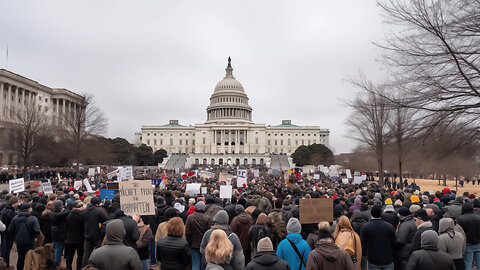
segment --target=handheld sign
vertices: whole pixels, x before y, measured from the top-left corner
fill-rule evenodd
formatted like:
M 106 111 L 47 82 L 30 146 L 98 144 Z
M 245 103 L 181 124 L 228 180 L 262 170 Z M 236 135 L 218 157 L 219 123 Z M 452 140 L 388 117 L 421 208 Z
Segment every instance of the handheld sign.
M 24 180 L 23 178 L 19 178 L 17 179 L 13 179 L 9 181 L 9 189 L 10 193 L 16 193 L 25 191 Z
M 240 170 L 240 168 L 237 172 L 237 187 L 242 187 L 247 184 L 247 178 L 246 180 L 247 174 L 247 170 Z
M 317 224 L 321 221 L 333 222 L 333 198 L 316 198 L 314 199 L 300 199 L 300 220 L 301 224 L 309 224 L 313 223 Z
M 78 190 L 82 187 L 83 184 L 81 180 L 77 181 L 75 181 L 74 183 L 74 187 L 77 191 Z
M 186 187 L 186 192 L 187 192 L 191 195 L 199 195 L 200 193 L 201 184 L 199 183 L 194 183 L 190 184 L 187 184 Z
M 125 181 L 119 182 L 120 206 L 125 215 L 130 215 L 132 216 L 136 214 L 141 215 L 155 215 L 155 207 L 153 197 L 153 189 L 151 185 L 151 181 L 129 180 L 131 181 Z
M 104 199 L 111 199 L 109 200 L 113 199 L 114 195 L 114 190 L 105 189 L 101 189 L 100 192 L 100 198 L 103 202 Z
M 42 185 L 42 187 L 44 194 L 53 194 L 53 190 L 50 182 L 43 182 Z
M 220 188 L 220 198 L 223 199 L 230 199 L 232 196 L 232 186 L 230 185 L 221 185 Z
M 83 184 L 87 190 L 87 192 L 93 192 L 92 188 L 88 180 L 88 178 L 86 178 L 83 180 Z

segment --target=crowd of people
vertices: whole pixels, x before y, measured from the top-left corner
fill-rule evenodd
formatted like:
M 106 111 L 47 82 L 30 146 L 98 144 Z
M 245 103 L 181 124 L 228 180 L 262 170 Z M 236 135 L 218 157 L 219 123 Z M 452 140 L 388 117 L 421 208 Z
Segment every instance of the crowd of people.
M 3 191 L 0 201 L 1 256 L 7 266 L 14 264 L 9 260 L 14 242 L 18 256 L 16 269 L 56 269 L 65 258 L 67 269 L 111 269 L 129 269 L 148 270 L 159 265 L 160 269 L 293 269 L 472 269 L 480 266 L 480 200 L 472 193 L 458 194 L 447 188 L 431 194 L 408 188 L 395 190 L 381 187 L 373 182 L 356 185 L 335 182 L 324 176 L 318 180 L 308 177 L 298 180 L 292 179 L 286 183 L 283 176 L 263 173 L 260 177 L 249 176 L 248 184 L 233 190 L 231 199 L 220 199 L 218 179 L 200 179 L 193 177 L 180 181 L 170 180 L 164 189 L 155 188 L 155 215 L 127 216 L 120 207 L 120 195 L 116 194 L 114 198 L 101 200 L 99 191 L 89 193 L 74 188 L 68 180 L 51 179 L 55 193 L 50 195 L 35 191 L 13 194 Z M 333 221 L 321 221 L 317 224 L 301 224 L 299 201 L 312 198 L 332 198 Z M 184 190 L 188 182 L 200 182 L 207 190 L 207 194 L 193 196 Z M 174 172 L 170 172 L 169 179 L 177 179 Z M 98 187 L 106 186 L 103 179 Z

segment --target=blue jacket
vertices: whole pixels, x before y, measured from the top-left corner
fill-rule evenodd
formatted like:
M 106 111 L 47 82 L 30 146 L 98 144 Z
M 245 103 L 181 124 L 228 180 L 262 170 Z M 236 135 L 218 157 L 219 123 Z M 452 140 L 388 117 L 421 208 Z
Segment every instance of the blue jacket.
M 287 262 L 291 269 L 299 269 L 300 263 L 300 259 L 294 249 L 291 245 L 288 240 L 292 241 L 296 246 L 298 250 L 302 256 L 305 264 L 302 265 L 301 269 L 305 269 L 306 264 L 308 259 L 308 256 L 311 250 L 307 242 L 303 239 L 299 233 L 288 233 L 285 239 L 280 242 L 278 246 L 276 254 L 281 259 Z

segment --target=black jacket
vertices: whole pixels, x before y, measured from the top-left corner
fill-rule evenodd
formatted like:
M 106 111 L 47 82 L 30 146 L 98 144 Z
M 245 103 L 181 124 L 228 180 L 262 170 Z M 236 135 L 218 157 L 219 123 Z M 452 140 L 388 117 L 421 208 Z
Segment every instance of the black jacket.
M 262 252 L 258 252 L 253 258 L 251 262 L 247 264 L 245 270 L 290 270 L 290 268 L 288 264 L 277 256 L 274 251 L 264 251 Z
M 382 220 L 376 219 L 372 219 L 363 226 L 361 232 L 361 240 L 362 246 L 367 248 L 368 261 L 376 265 L 386 265 L 391 263 L 394 261 L 393 256 L 393 252 L 396 241 L 396 236 L 395 231 L 392 225 Z
M 45 238 L 44 243 L 50 243 L 52 242 L 51 237 L 51 232 L 50 217 L 50 213 L 40 216 L 39 222 L 41 230 Z
M 429 230 L 433 230 L 433 226 L 432 228 L 430 221 L 429 223 L 428 221 L 429 225 L 425 227 L 418 228 L 413 237 L 412 242 L 410 253 L 414 252 L 414 251 L 422 249 L 421 248 L 421 234 L 426 231 Z
M 397 241 L 396 245 L 395 252 L 396 257 L 400 258 L 404 258 L 404 259 L 409 257 L 411 252 L 410 252 L 413 239 L 414 235 L 417 230 L 417 228 L 413 220 L 413 215 L 408 215 L 400 221 L 397 232 Z
M 9 204 L 6 204 L 2 210 L 1 209 L 0 215 L 2 219 L 2 221 L 5 225 L 7 229 L 9 227 L 11 222 L 15 216 L 16 214 L 15 210 L 13 206 Z
M 236 215 L 236 213 L 235 208 L 237 204 L 230 204 L 226 206 L 225 206 L 224 210 L 226 211 L 229 217 L 229 225 L 233 219 Z
M 66 219 L 69 213 L 68 211 L 61 211 L 57 212 L 53 211 L 49 214 L 50 219 L 51 231 L 51 235 L 52 241 L 57 242 L 61 242 L 65 241 L 67 232 L 65 227 L 66 223 Z
M 85 210 L 84 225 L 84 235 L 85 239 L 90 240 L 100 240 L 102 236 L 100 229 L 100 225 L 107 220 L 107 216 L 105 212 L 101 207 L 97 207 L 91 204 L 88 204 Z
M 118 208 L 115 212 L 110 215 L 110 218 L 115 219 L 120 219 L 123 223 L 125 228 L 126 234 L 124 238 L 124 243 L 128 246 L 132 247 L 137 250 L 137 245 L 136 243 L 140 236 L 140 234 L 137 223 L 129 216 L 126 216 L 122 210 Z
M 70 244 L 80 244 L 84 242 L 84 221 L 85 219 L 84 212 L 74 208 L 69 214 L 66 219 L 66 225 L 65 227 L 67 231 L 65 242 L 65 243 Z
M 15 235 L 15 241 L 17 245 L 33 245 L 35 237 L 40 233 L 40 227 L 37 218 L 33 216 L 27 212 L 21 212 L 13 218 L 8 229 L 8 232 Z
M 469 211 L 461 215 L 456 219 L 457 223 L 461 226 L 464 231 L 466 235 L 466 240 L 467 244 L 474 245 L 475 245 L 480 243 L 480 216 L 473 213 L 473 211 Z
M 394 229 L 398 229 L 397 228 L 399 222 L 399 219 L 397 215 L 393 212 L 386 212 L 381 215 L 381 219 L 391 224 Z
M 160 239 L 157 243 L 157 249 L 156 254 L 157 260 L 161 261 L 161 270 L 175 270 L 184 269 L 190 264 L 191 260 L 191 255 L 189 246 L 188 242 L 180 237 L 174 236 L 168 236 Z

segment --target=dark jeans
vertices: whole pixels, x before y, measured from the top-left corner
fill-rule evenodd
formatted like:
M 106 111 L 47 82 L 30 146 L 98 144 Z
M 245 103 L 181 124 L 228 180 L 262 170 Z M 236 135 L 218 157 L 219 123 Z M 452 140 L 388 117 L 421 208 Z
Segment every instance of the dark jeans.
M 244 250 L 245 263 L 245 267 L 251 260 L 251 254 L 252 250 L 250 249 L 248 250 Z
M 26 245 L 17 245 L 18 256 L 17 265 L 17 269 L 24 269 L 25 258 L 28 251 L 33 249 L 34 244 L 30 244 Z
M 66 269 L 68 270 L 72 270 L 72 265 L 75 252 L 77 252 L 77 256 L 76 267 L 77 270 L 81 270 L 82 268 L 82 263 L 84 252 L 84 243 L 80 243 L 76 244 L 66 244 L 67 259 L 66 260 Z
M 14 235 L 12 234 L 5 233 L 3 234 L 2 235 L 2 240 L 1 252 L 1 256 L 5 261 L 6 265 L 9 266 L 10 254 L 13 245 L 14 239 Z
M 84 252 L 82 262 L 82 267 L 86 266 L 88 263 L 89 258 L 94 249 L 100 247 L 101 245 L 102 240 L 91 240 L 85 239 L 84 242 Z

